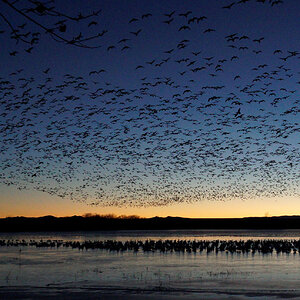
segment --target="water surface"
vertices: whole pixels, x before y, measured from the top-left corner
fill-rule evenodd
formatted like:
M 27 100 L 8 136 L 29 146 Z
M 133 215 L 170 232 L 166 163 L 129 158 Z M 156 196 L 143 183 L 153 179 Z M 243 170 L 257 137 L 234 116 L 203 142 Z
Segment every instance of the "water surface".
M 103 290 L 118 290 L 150 291 L 183 291 L 187 292 L 208 291 L 237 291 L 241 292 L 258 291 L 266 293 L 277 291 L 299 291 L 300 283 L 300 254 L 296 254 L 228 253 L 224 252 L 214 253 L 184 253 L 136 252 L 130 251 L 120 252 L 95 249 L 89 251 L 62 247 L 58 248 L 19 247 L 0 247 L 0 287 L 40 287 L 97 288 Z M 300 239 L 300 230 L 265 231 L 233 230 L 172 230 L 170 231 L 122 231 L 104 232 L 12 233 L 0 233 L 0 239 L 39 240 L 45 240 L 49 239 L 74 241 L 97 240 L 106 240 L 110 239 L 123 241 L 134 240 L 160 239 L 212 240 L 284 239 Z

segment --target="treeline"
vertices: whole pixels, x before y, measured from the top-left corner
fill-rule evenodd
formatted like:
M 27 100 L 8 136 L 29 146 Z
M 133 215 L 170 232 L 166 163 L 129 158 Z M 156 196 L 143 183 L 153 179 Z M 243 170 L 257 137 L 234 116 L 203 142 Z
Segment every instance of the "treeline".
M 101 214 L 87 213 L 83 215 L 83 217 L 88 218 L 97 218 L 114 219 L 140 219 L 141 217 L 137 215 L 120 215 L 118 216 L 114 214 Z
M 300 229 L 300 216 L 261 217 L 240 218 L 222 219 L 200 219 L 173 217 L 169 217 L 163 218 L 159 217 L 149 218 L 141 218 L 137 216 L 130 216 L 100 215 L 90 215 L 88 214 L 83 216 L 61 217 L 47 216 L 34 218 L 20 217 L 10 217 L 0 219 L 0 232 L 21 232 L 28 231 L 32 232 L 45 231 L 86 231 L 109 230 L 159 230 L 182 229 Z

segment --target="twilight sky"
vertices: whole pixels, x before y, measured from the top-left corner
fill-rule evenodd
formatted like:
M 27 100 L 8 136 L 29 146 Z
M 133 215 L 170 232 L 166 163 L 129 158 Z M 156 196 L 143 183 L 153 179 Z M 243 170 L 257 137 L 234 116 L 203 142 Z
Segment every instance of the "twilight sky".
M 86 212 L 103 213 L 199 217 L 231 217 L 294 214 L 300 214 L 299 122 L 300 26 L 299 1 L 258 1 L 254 0 L 230 1 L 142 1 L 55 1 L 41 2 L 29 1 L 0 1 L 0 33 L 1 49 L 0 72 L 0 217 L 19 215 L 35 216 L 48 214 L 59 215 L 81 214 Z

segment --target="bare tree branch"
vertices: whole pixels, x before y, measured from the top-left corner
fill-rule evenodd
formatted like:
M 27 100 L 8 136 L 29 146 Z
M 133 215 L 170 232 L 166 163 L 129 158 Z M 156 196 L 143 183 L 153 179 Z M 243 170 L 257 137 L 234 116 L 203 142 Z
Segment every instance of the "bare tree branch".
M 23 39 L 22 37 L 23 36 L 17 33 L 19 31 L 17 30 L 16 30 L 5 16 L 1 13 L 0 14 L 0 15 L 8 25 L 11 29 L 12 31 L 15 35 L 15 37 L 13 37 L 19 39 L 25 43 L 31 44 L 30 43 L 30 42 Z
M 100 46 L 90 46 L 82 44 L 83 41 L 92 40 L 92 39 L 96 39 L 100 35 L 90 37 L 82 40 L 78 41 L 74 38 L 72 40 L 68 40 L 54 32 L 53 29 L 50 29 L 46 27 L 25 13 L 16 7 L 11 3 L 7 0 L 0 0 L 4 3 L 10 7 L 19 14 L 21 15 L 39 27 L 43 29 L 46 33 L 50 33 L 50 34 L 56 41 L 60 41 L 77 47 L 88 48 L 92 48 L 90 49 L 102 47 Z M 83 16 L 81 15 L 76 18 L 65 16 L 67 15 L 61 15 L 67 17 L 73 20 L 77 20 L 77 21 L 83 18 L 87 18 L 96 14 L 100 12 L 100 11 L 96 12 L 93 12 L 93 14 L 87 16 Z M 15 33 L 16 31 L 12 26 L 8 20 L 1 14 L 1 16 L 12 29 Z M 31 43 L 29 42 L 27 41 L 27 43 Z M 23 38 L 22 41 L 24 41 Z

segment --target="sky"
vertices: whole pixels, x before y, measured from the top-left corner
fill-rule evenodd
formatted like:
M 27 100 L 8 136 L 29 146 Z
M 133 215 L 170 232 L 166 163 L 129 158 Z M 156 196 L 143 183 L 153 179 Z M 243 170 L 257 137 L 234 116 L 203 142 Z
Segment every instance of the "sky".
M 67 215 L 94 213 L 136 214 L 141 216 L 232 217 L 286 215 L 300 214 L 299 165 L 299 73 L 300 43 L 299 4 L 298 0 L 282 1 L 165 1 L 79 1 L 68 1 L 11 1 L 0 3 L 0 36 L 1 46 L 0 73 L 0 217 L 12 216 Z

